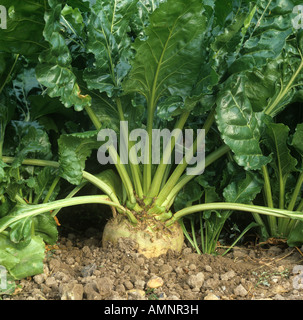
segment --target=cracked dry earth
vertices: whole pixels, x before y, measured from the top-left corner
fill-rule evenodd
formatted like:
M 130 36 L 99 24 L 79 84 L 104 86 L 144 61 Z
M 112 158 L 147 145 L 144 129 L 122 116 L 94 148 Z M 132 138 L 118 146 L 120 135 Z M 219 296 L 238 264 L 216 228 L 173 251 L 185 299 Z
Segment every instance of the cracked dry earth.
M 143 255 L 138 254 L 130 241 L 121 241 L 116 248 L 109 245 L 103 249 L 101 245 L 101 236 L 97 229 L 89 228 L 81 237 L 72 232 L 60 237 L 57 245 L 48 248 L 44 263 L 44 273 L 18 282 L 18 288 L 13 295 L 2 296 L 2 300 L 261 300 L 265 299 L 274 300 L 303 300 L 303 259 L 301 251 L 295 248 L 291 248 L 275 246 L 257 247 L 236 247 L 225 256 L 201 255 L 194 253 L 191 247 L 184 245 L 183 253 L 179 254 L 171 252 L 157 258 L 147 259 Z

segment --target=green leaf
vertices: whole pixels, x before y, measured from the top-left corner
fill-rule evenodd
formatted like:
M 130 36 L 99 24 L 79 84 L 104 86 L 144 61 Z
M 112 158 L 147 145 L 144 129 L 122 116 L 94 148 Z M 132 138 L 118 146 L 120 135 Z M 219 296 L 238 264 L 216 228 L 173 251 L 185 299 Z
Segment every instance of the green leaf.
M 293 136 L 292 143 L 291 143 L 294 148 L 303 156 L 303 124 L 298 124 L 296 128 L 296 130 Z
M 303 243 L 303 223 L 302 221 L 298 221 L 298 222 L 294 228 L 291 231 L 289 235 L 287 240 L 287 244 L 291 247 L 298 247 L 302 245 Z
M 132 68 L 127 79 L 124 84 L 124 89 L 126 93 L 137 92 L 143 95 L 147 100 L 148 104 L 154 108 L 160 97 L 166 95 L 171 95 L 180 96 L 184 99 L 191 94 L 194 84 L 200 71 L 202 46 L 201 37 L 205 29 L 205 19 L 203 15 L 203 9 L 201 1 L 195 0 L 190 2 L 183 0 L 169 0 L 163 3 L 151 14 L 149 26 L 144 30 L 147 37 L 145 41 L 136 40 L 134 44 L 136 55 L 131 64 Z
M 39 53 L 46 48 L 46 44 L 42 34 L 45 22 L 43 18 L 46 8 L 45 0 L 40 0 L 32 1 L 26 0 L 22 1 L 14 0 L 2 0 L 1 3 L 7 10 L 7 29 L 0 29 L 0 51 L 23 54 L 21 55 L 30 55 Z
M 13 277 L 10 274 L 6 273 L 6 286 L 5 288 L 1 288 L 0 286 L 0 295 L 10 295 L 14 293 L 16 289 L 16 282 L 15 282 Z
M 268 148 L 272 151 L 274 160 L 271 164 L 274 168 L 277 179 L 285 185 L 287 179 L 290 173 L 296 171 L 297 160 L 291 156 L 290 151 L 287 145 L 288 136 L 289 132 L 289 128 L 285 125 L 281 123 L 272 123 L 268 125 L 266 133 L 266 137 L 265 141 L 264 141 Z
M 257 113 L 253 111 L 251 104 L 245 93 L 244 81 L 240 75 L 229 79 L 228 84 L 224 87 L 224 91 L 219 96 L 217 103 L 217 110 L 216 121 L 224 141 L 231 149 L 235 155 L 235 159 L 239 165 L 248 170 L 254 170 L 259 169 L 270 161 L 270 157 L 263 156 L 260 146 L 260 142 L 262 127 L 264 124 L 264 117 L 263 113 Z
M 132 16 L 136 11 L 136 7 L 137 1 L 129 0 L 103 0 L 97 2 L 93 8 L 88 23 L 88 40 L 87 51 L 93 54 L 95 59 L 93 66 L 89 66 L 84 73 L 84 79 L 87 83 L 89 89 L 97 89 L 101 92 L 106 92 L 109 97 L 114 96 L 114 90 L 118 90 L 123 79 L 129 70 L 130 67 L 127 61 L 131 54 L 130 45 L 130 39 L 126 33 L 130 31 L 129 26 L 129 22 Z
M 86 159 L 90 156 L 93 149 L 97 149 L 101 144 L 97 141 L 97 131 L 91 131 L 87 132 L 62 135 L 61 136 L 58 141 L 59 150 L 60 176 L 65 179 L 71 183 L 76 185 L 80 183 L 82 179 L 82 173 L 85 167 L 85 163 Z
M 31 106 L 31 110 L 30 114 L 32 120 L 39 120 L 46 115 L 57 114 L 64 116 L 68 118 L 72 118 L 73 114 L 72 110 L 64 108 L 62 108 L 63 106 L 60 102 L 58 98 L 50 98 L 49 96 L 45 95 L 32 95 L 29 97 L 29 101 Z
M 255 198 L 261 191 L 263 186 L 263 181 L 254 174 L 250 172 L 246 172 L 246 178 L 240 180 L 231 182 L 224 190 L 223 193 L 224 198 L 227 202 L 236 203 L 244 203 L 248 204 L 252 202 Z
M 37 65 L 36 72 L 38 81 L 43 85 L 47 87 L 47 92 L 50 97 L 59 97 L 62 103 L 68 108 L 74 106 L 75 110 L 80 111 L 86 106 L 91 104 L 91 97 L 88 95 L 82 95 L 75 75 L 72 69 L 72 59 L 71 54 L 63 36 L 61 34 L 61 27 L 60 22 L 62 7 L 55 1 L 50 1 L 52 5 L 52 9 L 46 13 L 45 18 L 46 23 L 43 33 L 44 37 L 48 41 L 50 46 L 49 49 L 42 52 L 39 57 L 39 64 Z
M 230 72 L 233 73 L 249 69 L 251 70 L 253 67 L 265 65 L 269 59 L 276 59 L 280 54 L 286 44 L 286 41 L 293 31 L 292 20 L 292 11 L 295 5 L 294 1 L 274 0 L 276 1 L 266 1 L 262 0 L 257 2 L 257 8 L 254 17 L 251 21 L 251 27 L 247 31 L 249 37 L 244 42 L 240 52 L 240 55 L 230 67 Z
M 19 280 L 29 276 L 32 276 L 38 274 L 43 273 L 43 261 L 44 257 L 45 245 L 42 239 L 38 236 L 33 236 L 29 244 L 21 249 L 13 243 L 4 235 L 0 233 L 0 265 L 4 266 L 10 274 L 15 280 Z
M 121 180 L 119 176 L 114 170 L 110 169 L 106 170 L 105 170 L 100 173 L 95 175 L 97 178 L 101 180 L 112 189 L 113 193 L 122 201 L 123 197 L 122 189 L 122 185 Z
M 179 192 L 174 201 L 174 209 L 177 211 L 190 206 L 192 205 L 192 203 L 198 200 L 202 197 L 203 191 L 197 182 L 191 181 Z
M 58 232 L 57 225 L 54 218 L 52 217 L 50 212 L 42 214 L 41 214 L 33 218 L 34 225 L 35 235 L 40 236 L 43 240 L 45 242 L 48 244 L 52 245 L 56 243 L 58 239 Z
M 42 202 L 45 198 L 57 174 L 58 170 L 50 167 L 45 167 L 40 170 L 35 169 L 35 175 L 30 177 L 26 182 L 27 182 L 28 187 L 32 188 L 34 190 L 35 196 L 35 203 L 37 203 Z M 49 200 L 51 201 L 55 199 L 58 194 L 59 190 L 59 189 L 57 185 L 51 196 Z
M 12 164 L 12 168 L 17 168 L 27 156 L 34 158 L 38 158 L 42 156 L 45 159 L 49 159 L 52 155 L 51 149 L 51 145 L 47 134 L 43 128 L 36 122 L 16 121 L 15 120 L 11 122 L 15 132 L 14 141 L 17 146 L 14 151 L 15 158 Z

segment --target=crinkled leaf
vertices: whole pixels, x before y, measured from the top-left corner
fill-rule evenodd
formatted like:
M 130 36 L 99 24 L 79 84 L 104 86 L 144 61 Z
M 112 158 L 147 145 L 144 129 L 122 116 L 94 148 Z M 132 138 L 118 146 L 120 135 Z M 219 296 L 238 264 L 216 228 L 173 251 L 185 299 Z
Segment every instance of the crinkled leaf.
M 68 47 L 63 36 L 61 34 L 61 27 L 60 22 L 62 7 L 63 6 L 55 1 L 51 1 L 52 6 L 52 10 L 46 13 L 45 18 L 46 23 L 43 33 L 44 37 L 48 42 L 50 47 L 41 53 L 39 57 L 40 64 L 37 65 L 36 72 L 38 81 L 42 84 L 47 87 L 47 92 L 50 97 L 59 97 L 62 103 L 67 107 L 73 106 L 77 110 L 81 110 L 86 106 L 91 104 L 91 97 L 88 95 L 82 95 L 75 75 L 72 69 L 72 58 Z
M 30 177 L 26 182 L 28 186 L 34 190 L 35 198 L 35 202 L 38 203 L 45 199 L 46 196 L 57 174 L 57 170 L 54 170 L 54 168 L 48 167 L 44 167 L 36 173 L 37 169 L 35 171 L 35 175 Z M 59 190 L 59 186 L 57 185 L 55 189 L 53 191 L 51 196 L 49 200 L 51 201 L 55 199 L 58 194 Z
M 21 55 L 32 55 L 40 52 L 46 48 L 46 44 L 42 34 L 45 22 L 44 21 L 44 13 L 47 8 L 44 0 L 38 0 L 34 1 L 24 0 L 20 1 L 16 0 L 1 0 L 1 4 L 7 9 L 7 29 L 0 28 L 0 51 L 23 54 Z
M 203 15 L 202 1 L 169 0 L 161 5 L 150 15 L 150 23 L 145 32 L 148 38 L 144 41 L 136 40 L 134 46 L 136 53 L 134 60 L 131 62 L 132 68 L 124 85 L 124 89 L 126 93 L 137 92 L 143 95 L 147 99 L 148 103 L 154 106 L 161 96 L 166 95 L 178 95 L 185 98 L 190 95 L 200 70 L 201 64 L 201 54 L 202 50 L 201 35 L 205 29 L 205 19 Z
M 0 265 L 4 266 L 10 274 L 15 280 L 19 280 L 37 274 L 43 273 L 43 261 L 44 257 L 45 245 L 41 237 L 37 236 L 33 236 L 31 240 L 28 245 L 21 249 L 11 242 L 7 237 L 0 233 Z
M 235 155 L 235 159 L 239 165 L 244 167 L 249 170 L 254 170 L 259 169 L 270 161 L 270 158 L 263 155 L 260 146 L 260 142 L 262 127 L 264 124 L 264 117 L 263 113 L 257 113 L 253 111 L 251 104 L 245 93 L 244 80 L 240 76 L 233 79 L 233 78 L 229 80 L 229 84 L 223 89 L 225 89 L 219 96 L 217 103 L 217 113 L 216 118 L 218 127 L 224 141 L 231 149 Z
M 144 32 L 144 28 L 149 24 L 149 14 L 153 12 L 160 4 L 161 3 L 167 1 L 165 0 L 141 0 L 137 2 L 137 13 L 131 17 L 130 24 L 132 32 L 136 35 L 135 38 L 139 37 L 139 38 L 143 40 L 146 36 Z
M 36 235 L 40 236 L 43 240 L 45 242 L 48 244 L 52 245 L 56 243 L 58 239 L 58 232 L 57 225 L 53 217 L 52 217 L 50 212 L 46 212 L 48 213 L 41 214 L 33 218 L 34 227 L 35 231 L 35 235 Z
M 295 1 L 288 0 L 288 1 L 281 0 L 269 1 L 262 0 L 257 2 L 257 9 L 251 22 L 251 26 L 247 31 L 249 35 L 248 39 L 244 42 L 240 52 L 240 56 L 235 61 L 230 68 L 230 72 L 238 72 L 247 69 L 251 69 L 255 66 L 261 66 L 266 64 L 268 59 L 274 59 L 278 57 L 286 44 L 287 39 L 293 31 L 292 20 L 292 12 L 295 5 Z
M 275 171 L 277 179 L 281 182 L 281 180 L 285 184 L 288 177 L 291 172 L 295 172 L 297 170 L 296 167 L 297 161 L 290 153 L 290 151 L 287 145 L 288 138 L 289 132 L 289 128 L 285 125 L 281 123 L 272 123 L 268 125 L 266 132 L 266 138 L 264 141 L 267 146 L 272 153 L 274 161 L 271 164 Z
M 42 156 L 44 159 L 48 159 L 52 156 L 51 147 L 50 143 L 49 138 L 43 127 L 36 122 L 12 121 L 12 125 L 15 131 L 14 142 L 17 147 L 12 151 L 15 158 L 13 164 L 12 162 L 12 167 L 15 168 L 21 165 L 22 161 L 27 157 L 38 158 Z
M 6 281 L 5 286 L 0 286 L 0 295 L 11 295 L 15 292 L 16 288 L 16 283 L 14 279 L 6 270 L 6 274 L 5 281 Z
M 59 150 L 60 176 L 62 177 L 71 183 L 76 185 L 80 183 L 82 179 L 82 173 L 85 167 L 85 163 L 86 159 L 90 156 L 93 149 L 97 149 L 100 145 L 100 142 L 97 142 L 97 131 L 91 131 L 89 132 L 61 135 L 58 141 Z
M 292 142 L 292 146 L 303 156 L 303 124 L 298 124 L 296 128 L 296 130 L 293 136 Z
M 244 203 L 248 204 L 252 202 L 255 198 L 261 191 L 263 186 L 263 181 L 257 177 L 257 175 L 250 172 L 246 172 L 246 178 L 240 180 L 231 182 L 224 190 L 223 194 L 224 198 L 227 202 L 238 203 Z
M 130 19 L 136 11 L 136 5 L 137 1 L 127 0 L 99 0 L 94 6 L 88 22 L 88 40 L 87 51 L 93 54 L 95 59 L 93 66 L 89 66 L 84 73 L 84 78 L 88 85 L 89 89 L 97 89 L 101 92 L 106 92 L 109 97 L 113 96 L 114 90 L 119 88 L 123 79 L 129 70 L 130 67 L 127 60 L 131 53 L 130 46 L 130 39 L 126 33 L 130 31 L 129 24 Z

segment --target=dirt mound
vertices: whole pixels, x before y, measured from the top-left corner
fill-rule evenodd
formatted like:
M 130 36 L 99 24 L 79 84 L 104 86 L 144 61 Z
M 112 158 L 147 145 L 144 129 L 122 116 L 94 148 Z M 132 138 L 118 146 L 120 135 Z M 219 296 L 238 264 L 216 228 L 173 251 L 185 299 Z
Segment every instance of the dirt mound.
M 303 300 L 303 258 L 299 249 L 275 246 L 265 247 L 236 248 L 226 256 L 198 255 L 189 247 L 185 245 L 181 255 L 170 252 L 157 258 L 148 259 L 135 252 L 131 241 L 120 241 L 116 248 L 109 245 L 103 249 L 101 245 L 101 237 L 95 229 L 90 228 L 85 232 L 85 236 L 80 237 L 70 232 L 67 236 L 61 236 L 57 245 L 48 247 L 44 263 L 44 273 L 18 282 L 18 288 L 13 296 L 3 296 L 3 300 L 149 300 L 245 300 L 258 299 L 287 300 Z

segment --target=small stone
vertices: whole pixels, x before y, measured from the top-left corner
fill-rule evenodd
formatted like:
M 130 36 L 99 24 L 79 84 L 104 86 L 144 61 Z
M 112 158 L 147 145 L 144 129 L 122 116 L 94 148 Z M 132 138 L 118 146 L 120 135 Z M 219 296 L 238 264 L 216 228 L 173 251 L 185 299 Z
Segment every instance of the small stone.
M 92 284 L 94 283 L 87 283 L 84 287 L 84 292 L 86 296 L 87 300 L 102 300 L 102 299 L 101 295 L 97 292 L 96 293 L 95 286 Z
M 134 288 L 132 282 L 129 280 L 125 280 L 127 281 L 123 281 L 125 282 L 123 283 L 126 289 L 129 290 L 133 289 Z
M 72 247 L 73 245 L 72 241 L 68 239 L 66 242 L 66 247 Z
M 95 263 L 87 265 L 83 269 L 82 267 L 81 274 L 84 278 L 85 277 L 91 276 L 97 268 L 97 265 Z
M 182 274 L 183 273 L 183 269 L 182 268 L 178 266 L 178 267 L 175 268 L 175 272 L 178 274 Z
M 273 293 L 278 294 L 285 293 L 289 291 L 290 290 L 288 290 L 281 285 L 278 285 L 274 287 L 272 291 Z
M 56 288 L 58 287 L 58 283 L 56 279 L 54 277 L 50 277 L 46 279 L 45 283 L 48 287 L 52 288 Z
M 91 250 L 90 249 L 87 245 L 82 248 L 82 253 L 83 251 L 84 256 L 89 257 L 91 256 Z
M 194 275 L 190 275 L 188 279 L 187 280 L 187 284 L 192 288 L 201 288 L 204 282 L 205 277 L 204 276 L 203 272 L 199 272 L 198 274 Z
M 118 284 L 115 289 L 115 290 L 118 294 L 122 294 L 125 293 L 126 289 L 125 291 L 125 286 L 122 284 Z
M 113 284 L 112 280 L 108 277 L 101 277 L 103 278 L 96 279 L 95 282 L 97 288 L 101 296 L 108 296 L 110 295 L 113 288 Z
M 214 294 L 212 293 L 207 294 L 204 298 L 204 300 L 220 300 L 220 298 Z
M 73 257 L 68 257 L 66 258 L 66 262 L 68 265 L 72 265 L 75 261 Z
M 166 273 L 171 273 L 173 270 L 172 266 L 171 266 L 167 264 L 166 264 L 162 266 L 161 269 L 161 275 L 168 274 Z
M 196 268 L 197 268 L 195 264 L 190 264 L 189 266 L 189 270 L 193 270 L 192 271 L 196 270 Z
M 234 290 L 234 294 L 238 296 L 245 297 L 248 293 L 247 291 L 242 284 L 238 285 Z
M 147 282 L 147 286 L 150 288 L 158 288 L 163 286 L 164 282 L 164 280 L 160 277 L 153 277 Z
M 49 263 L 49 269 L 52 271 L 56 271 L 60 268 L 60 264 L 61 264 L 59 260 L 58 259 L 54 259 L 54 258 L 50 260 Z
M 84 289 L 82 284 L 74 283 L 70 283 L 62 286 L 61 293 L 61 300 L 81 300 L 83 299 L 83 295 Z
M 45 278 L 43 274 L 38 274 L 39 275 L 35 275 L 33 278 L 33 279 L 35 282 L 36 283 L 40 285 L 41 284 L 44 282 Z
M 138 289 L 131 289 L 126 292 L 127 296 L 127 299 L 130 300 L 145 300 L 145 293 L 146 295 L 145 291 Z
M 205 268 L 205 271 L 210 272 L 212 272 L 212 267 L 208 265 L 207 265 L 203 268 Z
M 143 290 L 145 286 L 146 282 L 142 280 L 137 280 L 136 279 L 135 284 L 136 289 L 140 289 Z
M 234 278 L 236 274 L 235 273 L 232 269 L 231 271 L 229 271 L 221 275 L 221 280 L 226 281 L 227 281 L 233 278 L 233 276 Z
M 205 289 L 206 288 L 210 288 L 211 289 L 216 288 L 219 284 L 219 280 L 214 278 L 210 278 L 206 280 L 204 284 Z

